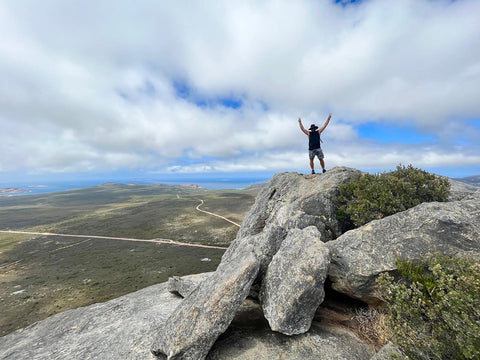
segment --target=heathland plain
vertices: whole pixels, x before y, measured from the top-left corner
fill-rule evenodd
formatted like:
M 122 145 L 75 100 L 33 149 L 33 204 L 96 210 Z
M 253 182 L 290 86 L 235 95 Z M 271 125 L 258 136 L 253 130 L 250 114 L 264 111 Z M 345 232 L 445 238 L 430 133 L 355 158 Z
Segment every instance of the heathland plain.
M 0 299 L 2 306 L 0 321 L 0 336 L 62 311 L 108 300 L 153 284 L 164 282 L 172 275 L 182 275 L 212 271 L 216 269 L 224 252 L 224 249 L 183 246 L 172 244 L 97 238 L 93 236 L 140 239 L 164 239 L 178 242 L 213 246 L 226 248 L 235 237 L 239 227 L 223 219 L 197 210 L 197 206 L 202 205 L 199 209 L 220 215 L 239 224 L 253 203 L 259 188 L 253 187 L 242 190 L 207 190 L 192 186 L 121 184 L 109 183 L 89 188 L 46 194 L 9 197 L 0 197 Z M 82 237 L 12 233 L 7 230 L 40 233 L 78 235 Z

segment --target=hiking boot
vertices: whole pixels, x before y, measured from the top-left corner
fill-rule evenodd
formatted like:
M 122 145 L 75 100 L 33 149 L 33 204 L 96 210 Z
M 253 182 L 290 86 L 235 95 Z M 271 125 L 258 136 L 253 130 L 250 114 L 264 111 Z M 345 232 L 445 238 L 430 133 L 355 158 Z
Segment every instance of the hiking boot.
M 326 171 L 326 169 L 323 169 L 323 173 L 327 172 Z
M 315 174 L 315 172 L 316 171 L 312 170 L 311 174 Z

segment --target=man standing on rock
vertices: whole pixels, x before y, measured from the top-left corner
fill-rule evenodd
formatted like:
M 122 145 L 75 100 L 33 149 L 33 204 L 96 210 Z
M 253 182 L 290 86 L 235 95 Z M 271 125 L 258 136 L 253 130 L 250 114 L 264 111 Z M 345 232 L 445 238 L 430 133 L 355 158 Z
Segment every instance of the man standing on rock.
M 314 159 L 316 155 L 320 162 L 324 174 L 326 172 L 324 160 L 324 155 L 320 145 L 321 142 L 320 135 L 330 122 L 331 116 L 332 114 L 330 113 L 326 121 L 320 130 L 315 124 L 311 124 L 308 132 L 303 125 L 300 117 L 298 120 L 300 128 L 309 138 L 309 152 L 310 166 L 313 174 L 315 174 L 314 165 Z

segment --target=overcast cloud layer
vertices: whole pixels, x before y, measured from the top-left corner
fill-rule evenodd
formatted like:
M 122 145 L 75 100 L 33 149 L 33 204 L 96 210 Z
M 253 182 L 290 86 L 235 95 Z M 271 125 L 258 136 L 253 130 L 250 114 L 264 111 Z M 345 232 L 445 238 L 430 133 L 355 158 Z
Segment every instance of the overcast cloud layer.
M 480 0 L 432 0 L 364 1 L 344 6 L 331 1 L 124 1 L 3 0 L 0 6 L 0 176 L 10 174 L 104 172 L 126 169 L 153 173 L 277 171 L 308 169 L 305 135 L 298 128 L 297 118 L 301 116 L 306 126 L 313 122 L 322 125 L 329 112 L 333 113 L 332 121 L 323 134 L 327 167 L 342 165 L 366 169 L 392 169 L 399 163 L 409 163 L 452 176 L 462 167 L 463 175 L 480 173 Z M 362 125 L 376 123 L 398 131 L 398 138 L 385 140 L 380 134 L 366 138 Z M 421 141 L 407 141 L 411 133 L 416 134 Z

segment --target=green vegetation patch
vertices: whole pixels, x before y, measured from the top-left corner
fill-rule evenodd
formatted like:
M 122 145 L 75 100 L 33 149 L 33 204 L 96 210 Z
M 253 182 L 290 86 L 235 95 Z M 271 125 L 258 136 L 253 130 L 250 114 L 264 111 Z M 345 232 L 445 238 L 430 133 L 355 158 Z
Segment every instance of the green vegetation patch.
M 30 239 L 34 236 L 26 234 L 16 234 L 4 233 L 0 233 L 0 264 L 4 264 L 4 254 L 15 247 L 18 244 L 25 240 Z
M 409 261 L 398 261 L 398 272 L 403 277 L 399 280 L 388 274 L 382 274 L 377 281 L 382 295 L 388 304 L 388 324 L 391 330 L 393 342 L 401 348 L 410 359 L 480 359 L 480 262 L 472 259 L 452 258 L 438 255 L 424 264 L 416 263 Z
M 178 276 L 215 270 L 221 260 L 222 250 L 160 244 L 112 240 L 81 238 L 70 238 L 54 236 L 40 236 L 17 244 L 14 248 L 2 255 L 0 279 L 1 284 L 0 297 L 2 304 L 2 317 L 0 317 L 0 336 L 61 311 L 111 299 L 147 286 L 167 281 L 170 276 Z
M 410 165 L 406 167 L 399 165 L 395 171 L 376 174 L 361 174 L 348 183 L 342 184 L 339 188 L 339 194 L 336 199 L 339 208 L 337 214 L 338 218 L 343 224 L 344 230 L 355 228 L 370 222 L 411 208 L 424 202 L 447 201 L 450 190 L 450 184 L 447 178 L 443 178 L 414 167 Z

